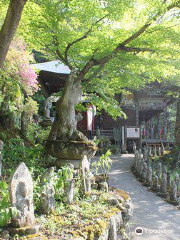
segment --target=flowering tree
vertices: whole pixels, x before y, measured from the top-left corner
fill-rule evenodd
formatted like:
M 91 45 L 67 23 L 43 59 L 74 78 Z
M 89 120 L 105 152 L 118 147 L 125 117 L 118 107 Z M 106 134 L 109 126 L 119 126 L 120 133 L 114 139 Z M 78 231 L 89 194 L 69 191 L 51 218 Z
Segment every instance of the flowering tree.
M 6 92 L 8 91 L 10 86 L 13 92 L 17 92 L 18 90 L 19 89 L 25 93 L 27 95 L 31 95 L 38 90 L 37 74 L 35 70 L 30 64 L 34 60 L 33 55 L 29 53 L 26 49 L 26 46 L 24 41 L 19 39 L 17 39 L 12 42 L 4 64 L 3 70 L 0 72 L 2 73 L 1 78 L 2 83 L 3 91 Z

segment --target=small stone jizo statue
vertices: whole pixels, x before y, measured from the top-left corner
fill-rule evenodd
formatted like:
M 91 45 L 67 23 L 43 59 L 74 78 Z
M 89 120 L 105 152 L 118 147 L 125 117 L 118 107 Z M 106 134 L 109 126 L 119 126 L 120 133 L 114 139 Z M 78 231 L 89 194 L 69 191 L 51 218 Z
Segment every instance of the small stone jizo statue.
M 54 212 L 55 210 L 55 199 L 54 194 L 55 196 L 55 190 L 53 184 L 54 168 L 52 167 L 48 169 L 47 169 L 43 175 L 41 181 L 41 183 L 43 190 L 41 194 L 41 198 L 40 211 L 45 214 L 49 214 Z

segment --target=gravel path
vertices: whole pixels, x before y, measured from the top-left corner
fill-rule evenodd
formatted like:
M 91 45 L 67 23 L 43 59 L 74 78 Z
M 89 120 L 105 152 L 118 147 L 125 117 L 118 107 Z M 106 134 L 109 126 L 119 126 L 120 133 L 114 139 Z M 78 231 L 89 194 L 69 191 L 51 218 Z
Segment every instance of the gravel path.
M 131 154 L 124 155 L 112 157 L 113 161 L 113 165 L 110 174 L 110 185 L 124 190 L 128 192 L 132 199 L 134 207 L 134 215 L 131 220 L 130 225 L 131 235 L 132 239 L 139 240 L 143 239 L 148 240 L 180 240 L 180 211 L 174 206 L 169 204 L 164 201 L 154 193 L 149 191 L 137 181 L 131 171 L 131 167 L 133 163 L 133 155 Z M 143 234 L 138 236 L 135 232 L 136 227 L 141 227 L 143 230 Z

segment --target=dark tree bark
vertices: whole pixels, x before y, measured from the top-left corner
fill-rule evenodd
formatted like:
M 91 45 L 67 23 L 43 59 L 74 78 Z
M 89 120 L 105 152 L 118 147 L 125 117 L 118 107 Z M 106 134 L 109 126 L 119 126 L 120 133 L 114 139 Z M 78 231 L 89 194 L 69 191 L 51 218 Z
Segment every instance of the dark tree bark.
M 180 147 L 180 98 L 177 102 L 177 109 L 176 116 L 175 131 L 175 137 L 174 135 L 175 139 L 175 145 L 179 147 Z
M 0 69 L 3 65 L 3 63 L 6 57 L 11 42 L 15 32 L 19 24 L 19 23 L 24 6 L 27 1 L 28 0 L 11 0 L 9 6 L 3 25 L 0 32 Z

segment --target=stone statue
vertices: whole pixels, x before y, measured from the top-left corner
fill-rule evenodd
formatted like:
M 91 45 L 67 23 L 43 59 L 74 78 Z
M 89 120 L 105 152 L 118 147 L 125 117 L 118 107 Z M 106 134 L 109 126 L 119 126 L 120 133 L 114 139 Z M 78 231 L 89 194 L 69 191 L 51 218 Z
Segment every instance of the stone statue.
M 170 201 L 174 202 L 178 202 L 177 191 L 177 186 L 174 180 L 173 180 L 171 184 L 170 199 Z
M 139 172 L 140 179 L 141 178 L 143 178 L 143 165 L 140 165 Z
M 162 165 L 160 161 L 158 162 L 157 171 L 157 175 L 159 179 L 161 178 L 162 170 Z
M 44 111 L 44 117 L 50 119 L 51 118 L 50 113 L 50 112 L 52 108 L 52 103 L 48 97 L 46 101 L 45 100 Z
M 147 163 L 145 162 L 143 163 L 143 167 L 142 174 L 143 180 L 146 180 L 147 174 Z
M 159 144 L 158 149 L 158 156 L 161 156 L 161 146 Z
M 34 212 L 33 201 L 33 183 L 31 175 L 29 171 L 24 162 L 23 162 L 18 165 L 18 166 L 15 171 L 10 182 L 9 188 L 10 190 L 10 198 L 11 204 L 13 208 L 16 208 L 17 212 L 17 213 L 12 215 L 12 220 L 11 222 L 13 227 L 19 228 L 28 227 L 32 226 L 35 222 Z
M 1 104 L 1 116 L 6 115 L 9 111 L 9 107 L 10 97 L 9 96 L 5 96 Z
M 169 172 L 167 172 L 167 187 L 170 188 L 171 186 L 171 173 Z
M 164 145 L 162 143 L 161 150 L 161 155 L 163 156 L 165 152 Z
M 64 191 L 63 198 L 64 202 L 68 203 L 66 204 L 71 204 L 73 202 L 74 198 L 74 194 L 75 182 L 73 178 L 74 165 L 72 164 L 68 164 L 69 168 L 68 171 L 68 175 L 64 182 Z
M 147 161 L 148 157 L 148 150 L 145 146 L 144 148 L 143 155 L 144 160 Z
M 55 196 L 55 190 L 52 181 L 53 181 L 54 173 L 54 168 L 52 167 L 48 169 L 47 169 L 43 175 L 41 181 L 42 190 L 40 202 L 40 211 L 44 214 L 49 214 L 54 212 L 55 210 L 55 199 L 54 194 Z
M 166 164 L 163 164 L 163 170 L 162 175 L 165 174 L 167 175 L 167 168 Z
M 149 157 L 152 157 L 152 149 L 150 145 L 148 149 L 149 151 L 148 152 L 150 153 L 148 153 Z
M 135 170 L 137 170 L 138 156 L 138 151 L 136 150 L 134 154 L 134 166 Z
M 141 161 L 142 151 L 142 150 L 140 148 L 138 152 L 139 152 L 139 158 Z
M 159 180 L 157 175 L 155 175 L 154 178 L 152 189 L 154 191 L 158 191 L 159 187 Z
M 152 167 L 151 165 L 152 169 L 152 172 L 154 172 L 155 168 L 155 160 L 153 158 L 152 163 Z
M 141 175 L 140 174 L 141 170 L 140 171 L 141 167 L 141 161 L 138 157 L 137 162 L 137 174 Z
M 163 176 L 161 182 L 160 189 L 160 193 L 167 194 L 167 178 L 166 174 L 163 174 Z
M 177 192 L 179 188 L 179 175 L 176 171 L 175 176 L 175 182 L 177 186 Z
M 86 155 L 83 157 L 82 164 L 82 171 L 83 185 L 83 189 L 84 193 L 88 192 L 91 193 L 91 184 L 93 176 L 90 171 L 90 164 L 88 159 Z
M 168 142 L 166 147 L 167 151 L 170 151 L 170 146 Z
M 2 177 L 2 153 L 3 147 L 3 143 L 0 139 L 0 177 Z
M 155 144 L 154 149 L 154 157 L 157 157 L 157 149 Z
M 76 121 L 77 123 L 83 119 L 83 117 L 81 113 L 78 113 L 76 116 Z
M 133 140 L 133 150 L 134 154 L 136 150 L 137 149 L 136 144 Z
M 29 118 L 28 113 L 25 111 L 23 111 L 21 115 L 21 130 L 22 134 L 26 136 L 27 132 L 28 132 Z
M 152 168 L 149 166 L 148 165 L 147 172 L 146 181 L 149 186 L 153 185 L 152 184 L 152 174 L 153 176 L 152 172 Z
M 96 130 L 96 134 L 97 138 L 100 138 L 101 136 L 99 127 L 97 126 Z

